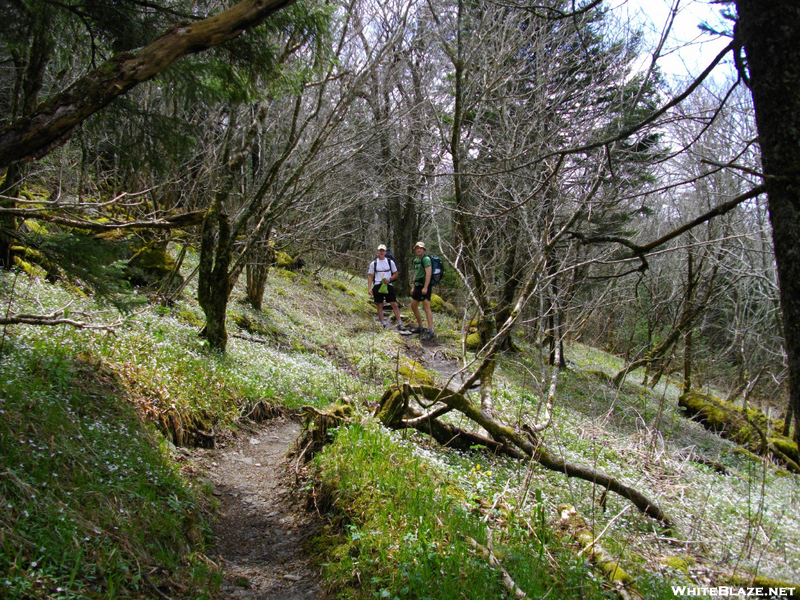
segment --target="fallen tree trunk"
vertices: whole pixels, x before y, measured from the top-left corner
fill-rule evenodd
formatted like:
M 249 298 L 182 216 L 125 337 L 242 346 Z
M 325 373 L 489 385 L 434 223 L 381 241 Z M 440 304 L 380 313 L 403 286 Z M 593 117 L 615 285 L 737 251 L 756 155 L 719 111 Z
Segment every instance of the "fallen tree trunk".
M 605 576 L 614 586 L 616 591 L 623 600 L 643 600 L 642 595 L 635 589 L 632 577 L 620 567 L 608 551 L 599 544 L 599 537 L 595 537 L 583 517 L 578 513 L 574 507 L 568 504 L 558 506 L 560 517 L 559 526 L 563 532 L 577 541 L 581 546 L 580 554 L 584 554 Z
M 571 463 L 549 452 L 531 429 L 522 434 L 490 417 L 461 394 L 452 391 L 431 386 L 414 386 L 404 384 L 390 386 L 384 394 L 374 415 L 386 426 L 393 429 L 414 428 L 431 435 L 441 443 L 462 448 L 465 441 L 475 440 L 493 450 L 514 456 L 532 458 L 547 469 L 585 480 L 628 499 L 641 511 L 669 528 L 673 524 L 660 507 L 640 492 L 612 477 L 588 467 Z M 443 423 L 437 419 L 445 411 L 440 408 L 423 415 L 409 406 L 412 397 L 416 398 L 422 407 L 429 408 L 440 402 L 451 410 L 457 410 L 479 425 L 491 435 L 491 440 L 467 432 L 452 425 Z
M 782 434 L 782 423 L 768 419 L 760 410 L 750 408 L 744 409 L 718 398 L 692 390 L 679 396 L 679 406 L 683 409 L 686 416 L 698 422 L 705 428 L 748 449 L 753 452 L 763 456 L 770 456 L 794 472 L 800 472 L 800 460 L 796 443 Z

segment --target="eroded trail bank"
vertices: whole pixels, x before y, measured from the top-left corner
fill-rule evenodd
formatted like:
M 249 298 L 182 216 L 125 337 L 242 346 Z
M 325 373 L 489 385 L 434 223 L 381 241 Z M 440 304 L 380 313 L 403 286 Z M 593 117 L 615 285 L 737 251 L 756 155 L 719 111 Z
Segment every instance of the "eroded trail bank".
M 215 528 L 217 539 L 216 555 L 211 557 L 225 566 L 225 579 L 220 590 L 219 598 L 263 600 L 297 600 L 309 598 L 323 598 L 318 574 L 304 548 L 305 541 L 315 533 L 321 522 L 318 516 L 305 510 L 302 499 L 291 486 L 294 480 L 293 468 L 285 456 L 301 430 L 298 424 L 289 420 L 275 419 L 243 431 L 235 438 L 220 442 L 217 448 L 209 450 L 197 449 L 192 451 L 189 461 L 198 476 L 207 477 L 220 504 L 220 516 Z

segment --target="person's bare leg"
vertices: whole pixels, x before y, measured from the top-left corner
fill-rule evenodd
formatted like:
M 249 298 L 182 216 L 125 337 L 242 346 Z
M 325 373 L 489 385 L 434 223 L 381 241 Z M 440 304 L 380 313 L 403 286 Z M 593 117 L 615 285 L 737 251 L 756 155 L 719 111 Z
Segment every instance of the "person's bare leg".
M 433 322 L 432 311 L 430 305 L 430 300 L 425 300 L 423 304 L 427 320 L 428 328 L 433 330 Z
M 422 328 L 422 318 L 421 314 L 419 310 L 419 301 L 412 299 L 411 303 L 411 307 L 416 319 L 418 327 Z
M 396 318 L 396 323 L 401 324 L 402 323 L 402 319 L 397 302 L 393 302 L 391 304 L 393 311 L 393 312 Z
M 377 303 L 376 305 L 377 309 L 377 313 L 379 321 L 382 325 L 384 323 L 383 304 L 384 303 Z

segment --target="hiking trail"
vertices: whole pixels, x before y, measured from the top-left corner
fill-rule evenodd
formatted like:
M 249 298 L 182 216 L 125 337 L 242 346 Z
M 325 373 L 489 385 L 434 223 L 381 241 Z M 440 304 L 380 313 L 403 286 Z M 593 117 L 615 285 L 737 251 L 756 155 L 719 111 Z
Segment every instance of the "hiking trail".
M 302 430 L 300 424 L 288 418 L 277 418 L 256 424 L 245 424 L 238 433 L 224 434 L 213 449 L 198 448 L 180 451 L 194 476 L 208 480 L 219 504 L 218 517 L 213 527 L 216 543 L 209 556 L 224 568 L 224 579 L 216 598 L 243 600 L 282 600 L 325 599 L 320 573 L 303 546 L 317 531 L 324 521 L 321 516 L 305 508 L 305 496 L 295 486 L 295 465 L 286 455 Z M 418 336 L 404 338 L 406 354 L 447 379 L 459 369 L 458 361 L 449 356 L 445 347 L 435 342 L 421 341 Z
M 219 441 L 215 449 L 191 449 L 188 459 L 194 470 L 209 481 L 219 504 L 218 519 L 214 525 L 216 548 L 209 556 L 224 568 L 224 580 L 216 597 L 220 599 L 261 600 L 289 600 L 324 599 L 319 572 L 304 548 L 305 541 L 315 534 L 322 522 L 321 516 L 305 509 L 303 497 L 294 484 L 294 465 L 286 456 L 301 429 L 299 423 L 283 418 L 278 418 L 255 425 L 248 425 L 237 434 Z

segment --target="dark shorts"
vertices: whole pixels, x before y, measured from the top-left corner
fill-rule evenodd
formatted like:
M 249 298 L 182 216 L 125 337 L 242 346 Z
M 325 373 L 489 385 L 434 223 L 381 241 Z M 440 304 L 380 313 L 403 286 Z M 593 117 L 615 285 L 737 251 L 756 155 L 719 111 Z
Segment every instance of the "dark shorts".
M 430 301 L 431 297 L 432 290 L 430 284 L 428 287 L 427 293 L 423 296 L 422 291 L 424 284 L 416 285 L 415 283 L 411 296 L 413 300 L 422 301 L 426 300 Z
M 373 298 L 376 303 L 385 303 L 383 302 L 393 303 L 397 301 L 394 289 L 392 285 L 388 285 L 388 291 L 386 294 L 382 294 L 378 291 L 380 286 L 380 284 L 373 286 Z

